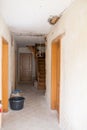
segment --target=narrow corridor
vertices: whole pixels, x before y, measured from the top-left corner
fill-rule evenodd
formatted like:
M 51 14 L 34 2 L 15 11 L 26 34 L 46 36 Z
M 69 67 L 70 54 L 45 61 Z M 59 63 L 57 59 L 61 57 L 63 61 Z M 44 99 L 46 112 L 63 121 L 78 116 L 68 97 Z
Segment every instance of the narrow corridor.
M 58 125 L 58 121 L 56 112 L 49 109 L 48 104 L 47 106 L 46 100 L 44 95 L 44 91 L 40 90 L 38 90 L 34 87 L 31 86 L 31 87 L 24 85 L 20 86 L 22 87 L 18 87 L 23 91 L 25 99 L 24 109 L 19 111 L 15 111 L 9 110 L 9 112 L 8 113 L 4 113 L 3 116 L 3 126 L 2 130 L 60 130 Z

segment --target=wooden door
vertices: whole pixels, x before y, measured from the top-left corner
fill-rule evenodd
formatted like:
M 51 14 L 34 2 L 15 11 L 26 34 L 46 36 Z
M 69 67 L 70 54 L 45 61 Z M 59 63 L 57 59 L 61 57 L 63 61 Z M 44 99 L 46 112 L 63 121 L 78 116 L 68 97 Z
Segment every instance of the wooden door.
M 26 53 L 21 53 L 20 56 L 20 81 L 23 82 L 28 82 L 32 81 L 32 54 Z
M 2 99 L 3 111 L 6 112 L 8 111 L 8 43 L 3 37 L 2 40 Z
M 51 108 L 54 109 L 58 111 L 58 118 L 60 114 L 60 40 L 56 41 L 57 42 L 53 41 L 52 46 L 52 65 L 51 63 L 52 67 L 52 75 L 51 79 L 52 83 L 52 89 L 51 93 L 52 91 L 51 98 Z

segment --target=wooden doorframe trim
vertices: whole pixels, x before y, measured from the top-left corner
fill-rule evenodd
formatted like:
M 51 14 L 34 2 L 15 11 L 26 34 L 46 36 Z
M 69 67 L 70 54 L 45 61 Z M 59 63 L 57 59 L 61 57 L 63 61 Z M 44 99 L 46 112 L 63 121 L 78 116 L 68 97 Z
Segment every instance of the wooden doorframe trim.
M 9 52 L 8 47 L 8 43 L 2 36 L 2 102 L 3 108 L 3 112 L 7 112 L 8 110 L 8 61 L 9 63 L 8 54 L 8 50 Z
M 57 62 L 56 59 L 56 55 L 55 54 L 57 53 L 55 53 L 57 50 L 56 43 L 58 43 L 59 41 L 60 47 L 60 62 L 61 62 L 61 42 L 62 38 L 65 34 L 66 33 L 62 33 L 62 34 L 58 36 L 52 41 L 51 50 L 51 108 L 52 110 L 56 110 L 56 96 L 57 98 L 56 89 L 57 89 L 56 82 L 56 66 Z M 61 68 L 61 65 L 60 66 Z M 60 63 L 60 64 L 61 64 L 61 63 Z

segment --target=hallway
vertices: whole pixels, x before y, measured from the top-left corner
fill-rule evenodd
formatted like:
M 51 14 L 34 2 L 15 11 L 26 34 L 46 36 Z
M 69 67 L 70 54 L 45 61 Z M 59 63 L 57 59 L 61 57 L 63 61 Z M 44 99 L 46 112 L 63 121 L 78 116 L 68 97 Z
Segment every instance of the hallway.
M 34 87 L 31 86 L 31 87 L 27 85 L 21 85 L 21 88 L 19 85 L 19 88 L 23 91 L 25 99 L 24 109 L 19 111 L 15 111 L 9 110 L 9 112 L 8 113 L 4 113 L 3 118 L 3 126 L 2 130 L 13 130 L 11 129 L 18 130 L 60 130 L 58 125 L 58 121 L 56 112 L 49 109 L 48 105 L 47 105 L 43 90 L 38 90 Z

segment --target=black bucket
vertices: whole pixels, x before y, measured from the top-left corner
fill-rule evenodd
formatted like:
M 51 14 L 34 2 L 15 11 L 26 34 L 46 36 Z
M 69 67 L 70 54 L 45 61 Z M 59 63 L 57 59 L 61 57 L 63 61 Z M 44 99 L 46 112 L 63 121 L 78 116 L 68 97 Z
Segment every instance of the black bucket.
M 10 104 L 10 108 L 13 110 L 19 110 L 23 109 L 24 105 L 24 102 L 25 98 L 23 97 L 11 97 L 9 100 Z

